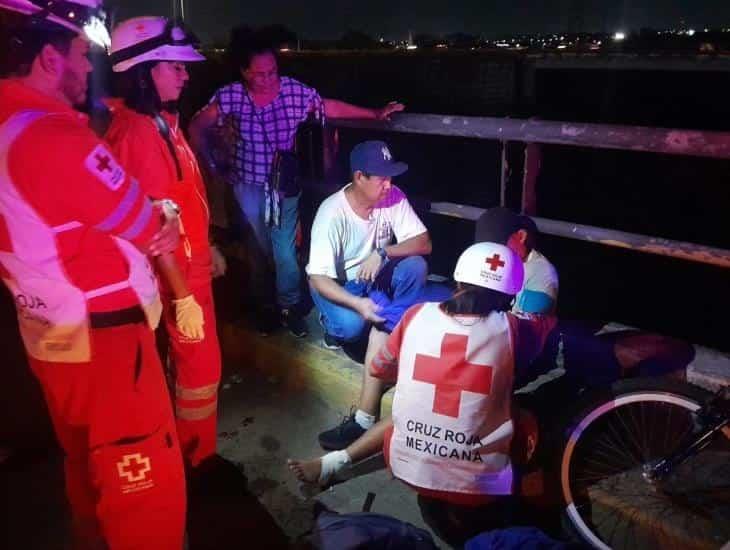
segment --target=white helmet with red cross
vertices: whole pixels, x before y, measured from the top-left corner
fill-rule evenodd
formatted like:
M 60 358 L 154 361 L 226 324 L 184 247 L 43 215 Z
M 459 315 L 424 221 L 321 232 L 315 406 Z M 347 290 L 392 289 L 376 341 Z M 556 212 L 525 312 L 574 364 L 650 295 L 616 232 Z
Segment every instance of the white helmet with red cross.
M 454 279 L 459 282 L 466 283 L 490 289 L 511 295 L 516 295 L 522 289 L 524 277 L 524 269 L 522 260 L 516 253 L 506 246 L 490 242 L 482 242 L 473 245 L 466 249 L 458 259 L 454 273 Z
M 180 22 L 157 16 L 144 16 L 130 19 L 123 22 L 116 26 L 112 33 L 111 48 L 111 59 L 114 72 L 123 72 L 141 63 L 148 61 L 172 61 L 189 62 L 202 61 L 206 58 L 197 51 L 198 41 L 197 37 Z
M 31 21 L 45 22 L 55 24 L 77 32 L 86 36 L 89 40 L 106 49 L 110 46 L 111 41 L 106 26 L 106 14 L 103 9 L 103 0 L 0 0 L 0 8 L 28 15 Z

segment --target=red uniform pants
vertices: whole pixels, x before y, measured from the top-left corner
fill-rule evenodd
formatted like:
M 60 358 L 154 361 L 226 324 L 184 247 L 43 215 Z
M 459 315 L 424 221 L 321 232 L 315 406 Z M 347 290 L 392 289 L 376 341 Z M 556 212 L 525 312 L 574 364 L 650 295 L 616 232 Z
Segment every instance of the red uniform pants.
M 166 327 L 169 337 L 169 357 L 174 369 L 175 379 L 175 412 L 178 434 L 185 461 L 194 467 L 216 453 L 217 397 L 221 374 L 221 357 L 217 334 L 214 302 L 210 283 L 191 290 L 195 299 L 203 310 L 205 338 L 200 341 L 191 341 L 181 334 L 176 327 L 174 306 L 169 297 L 163 297 Z
M 168 394 L 153 335 L 145 323 L 90 330 L 92 359 L 85 363 L 51 363 L 30 358 L 29 362 L 43 389 L 56 434 L 65 452 L 66 491 L 71 505 L 77 548 L 97 548 L 104 540 L 109 550 L 180 550 L 183 544 L 186 506 L 184 472 Z

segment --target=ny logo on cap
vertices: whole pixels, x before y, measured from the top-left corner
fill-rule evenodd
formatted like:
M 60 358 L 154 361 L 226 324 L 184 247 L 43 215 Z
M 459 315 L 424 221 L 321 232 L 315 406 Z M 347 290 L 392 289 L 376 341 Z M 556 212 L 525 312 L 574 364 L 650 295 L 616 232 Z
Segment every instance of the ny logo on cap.
M 382 149 L 381 149 L 384 160 L 389 161 L 393 160 L 390 152 L 388 148 L 384 146 Z

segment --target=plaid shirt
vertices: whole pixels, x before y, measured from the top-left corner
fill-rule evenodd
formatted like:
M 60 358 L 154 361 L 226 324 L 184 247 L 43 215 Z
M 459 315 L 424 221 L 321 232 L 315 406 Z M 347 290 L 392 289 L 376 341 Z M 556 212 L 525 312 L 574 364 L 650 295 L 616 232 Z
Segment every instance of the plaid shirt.
M 280 77 L 280 93 L 273 102 L 261 108 L 255 106 L 242 83 L 236 82 L 220 88 L 210 101 L 217 101 L 219 117 L 218 125 L 232 124 L 241 139 L 236 140 L 234 151 L 234 167 L 231 184 L 240 182 L 262 186 L 267 186 L 275 151 L 290 151 L 294 148 L 296 132 L 299 124 L 306 120 L 311 112 L 320 121 L 324 124 L 324 105 L 322 99 L 316 90 L 292 78 Z

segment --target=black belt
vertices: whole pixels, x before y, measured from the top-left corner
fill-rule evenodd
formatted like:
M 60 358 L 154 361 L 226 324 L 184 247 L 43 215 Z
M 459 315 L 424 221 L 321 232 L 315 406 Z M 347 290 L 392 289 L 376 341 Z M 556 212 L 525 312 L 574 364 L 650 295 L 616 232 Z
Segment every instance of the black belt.
M 106 328 L 130 324 L 134 324 L 146 322 L 146 315 L 140 306 L 135 306 L 125 309 L 107 312 L 91 312 L 89 316 L 90 320 L 90 326 L 93 328 Z

